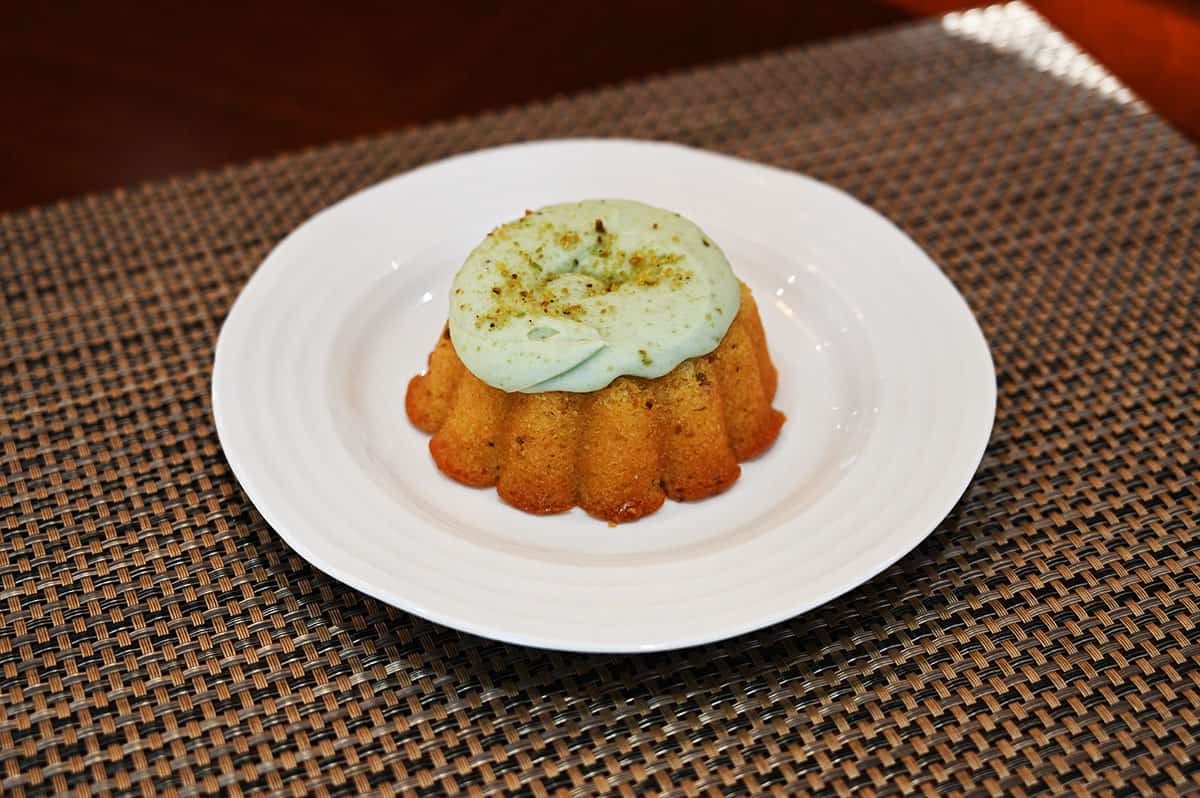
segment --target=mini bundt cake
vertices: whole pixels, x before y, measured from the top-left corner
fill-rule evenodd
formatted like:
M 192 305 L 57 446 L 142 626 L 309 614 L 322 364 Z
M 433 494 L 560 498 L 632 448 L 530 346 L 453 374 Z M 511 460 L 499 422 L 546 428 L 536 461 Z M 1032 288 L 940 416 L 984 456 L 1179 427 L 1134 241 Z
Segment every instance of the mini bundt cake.
M 428 448 L 441 472 L 470 486 L 496 486 L 501 499 L 522 510 L 543 515 L 578 507 L 612 523 L 638 519 L 657 510 L 666 498 L 695 501 L 724 491 L 740 476 L 739 462 L 763 453 L 777 438 L 785 416 L 771 406 L 777 383 L 757 308 L 748 288 L 737 281 L 719 249 L 694 225 L 675 214 L 628 201 L 595 200 L 547 208 L 497 229 L 473 252 L 454 284 L 449 322 L 429 357 L 427 371 L 409 381 L 406 411 L 413 425 L 433 435 Z M 494 330 L 517 330 L 497 342 Z M 649 231 L 645 240 L 631 233 L 634 227 Z M 684 298 L 671 315 L 670 299 Z

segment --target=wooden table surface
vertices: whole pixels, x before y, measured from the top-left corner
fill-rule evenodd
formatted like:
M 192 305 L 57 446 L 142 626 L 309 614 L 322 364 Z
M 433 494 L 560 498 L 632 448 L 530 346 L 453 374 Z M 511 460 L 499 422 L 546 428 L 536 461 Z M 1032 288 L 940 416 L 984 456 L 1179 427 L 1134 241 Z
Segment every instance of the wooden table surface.
M 711 0 L 609 0 L 603 3 L 546 4 L 525 0 L 486 4 L 413 4 L 362 2 L 341 7 L 312 0 L 262 0 L 256 3 L 148 4 L 117 0 L 105 3 L 25 3 L 0 25 L 0 93 L 6 98 L 6 124 L 0 126 L 0 211 L 51 202 L 65 197 L 532 100 L 657 73 L 868 30 L 971 4 L 938 0 L 854 0 L 836 3 L 794 3 L 789 0 L 750 0 L 736 4 Z M 1057 25 L 1115 53 L 1110 60 L 1160 94 L 1155 98 L 1186 131 L 1195 93 L 1172 84 L 1173 75 L 1196 66 L 1200 35 L 1191 39 L 1194 5 L 1145 0 L 1099 0 L 1085 16 L 1074 2 L 1035 2 Z M 1137 18 L 1133 36 L 1119 21 Z M 1165 26 L 1164 8 L 1175 27 Z M 1094 10 L 1110 6 L 1108 17 Z

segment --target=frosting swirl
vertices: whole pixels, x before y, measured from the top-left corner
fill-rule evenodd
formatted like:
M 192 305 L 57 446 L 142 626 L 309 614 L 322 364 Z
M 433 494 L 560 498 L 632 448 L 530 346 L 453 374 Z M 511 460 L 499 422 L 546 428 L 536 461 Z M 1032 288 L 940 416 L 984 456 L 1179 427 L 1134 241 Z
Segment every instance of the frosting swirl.
M 549 206 L 497 227 L 470 254 L 453 281 L 448 325 L 456 352 L 465 366 L 483 382 L 507 392 L 595 391 L 622 375 L 655 378 L 666 374 L 683 361 L 715 350 L 739 310 L 740 287 L 722 251 L 699 227 L 675 213 L 633 201 L 597 199 Z

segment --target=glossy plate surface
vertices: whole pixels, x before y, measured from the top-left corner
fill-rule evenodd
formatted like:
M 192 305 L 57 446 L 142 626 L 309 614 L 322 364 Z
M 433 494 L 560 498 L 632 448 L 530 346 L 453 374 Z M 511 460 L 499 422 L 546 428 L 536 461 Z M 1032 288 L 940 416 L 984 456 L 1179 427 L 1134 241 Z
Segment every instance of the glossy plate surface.
M 235 303 L 219 337 L 213 376 L 213 412 L 227 459 L 250 499 L 275 530 L 304 558 L 347 585 L 436 622 L 497 639 L 548 648 L 615 652 L 661 650 L 717 640 L 795 616 L 852 589 L 896 561 L 929 534 L 960 498 L 983 455 L 995 413 L 995 377 L 986 342 L 965 302 L 933 262 L 888 220 L 838 190 L 794 173 L 670 144 L 612 140 L 565 140 L 516 145 L 458 156 L 390 179 L 323 211 L 294 231 L 268 256 Z M 510 508 L 490 489 L 468 489 L 441 476 L 427 452 L 428 437 L 410 426 L 403 411 L 406 381 L 421 369 L 445 321 L 449 283 L 466 253 L 496 224 L 537 206 L 589 197 L 628 197 L 681 212 L 714 236 L 757 298 L 781 384 L 775 405 L 789 416 L 781 437 L 766 455 L 746 464 L 735 487 L 719 497 L 685 505 L 669 501 L 652 517 L 614 528 L 581 512 L 538 518 Z

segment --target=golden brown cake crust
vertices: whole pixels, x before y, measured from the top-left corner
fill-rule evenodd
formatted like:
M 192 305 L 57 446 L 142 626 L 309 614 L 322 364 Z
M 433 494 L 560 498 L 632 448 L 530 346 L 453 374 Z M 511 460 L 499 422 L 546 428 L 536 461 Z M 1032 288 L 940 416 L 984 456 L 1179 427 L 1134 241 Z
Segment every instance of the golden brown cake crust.
M 666 498 L 697 501 L 730 488 L 741 472 L 738 463 L 761 454 L 775 441 L 786 417 L 772 406 L 778 376 L 769 356 L 757 307 L 743 284 L 741 309 L 717 349 L 708 355 L 687 360 L 659 379 L 620 377 L 602 390 L 581 394 L 561 392 L 507 394 L 480 381 L 461 364 L 445 329 L 429 358 L 428 372 L 409 381 L 405 408 L 412 424 L 431 434 L 430 450 L 438 469 L 455 480 L 471 486 L 496 486 L 501 499 L 520 509 L 539 514 L 561 512 L 578 505 L 592 515 L 610 522 L 632 521 L 656 511 Z

